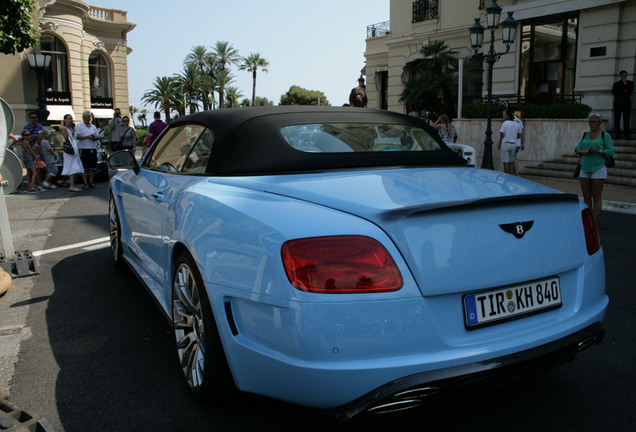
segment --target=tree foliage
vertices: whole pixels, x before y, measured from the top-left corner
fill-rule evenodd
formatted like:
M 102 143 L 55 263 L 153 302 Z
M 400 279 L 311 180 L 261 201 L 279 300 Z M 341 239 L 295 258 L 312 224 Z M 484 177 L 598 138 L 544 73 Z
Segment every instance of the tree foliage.
M 269 62 L 265 58 L 261 57 L 259 53 L 251 53 L 248 57 L 244 57 L 240 66 L 239 67 L 240 70 L 245 70 L 252 73 L 252 78 L 253 82 L 252 89 L 252 105 L 256 105 L 256 84 L 257 72 L 259 68 L 263 72 L 268 72 Z
M 36 44 L 37 40 L 36 30 L 33 26 L 33 20 L 34 0 L 3 0 L 0 4 L 0 52 L 4 54 L 14 54 L 22 51 L 27 48 Z
M 426 109 L 441 114 L 446 114 L 453 117 L 456 115 L 456 106 L 457 69 L 458 65 L 457 52 L 449 49 L 444 41 L 431 41 L 421 49 L 422 58 L 411 64 L 411 76 L 406 84 L 400 100 L 405 103 L 407 111 Z
M 281 96 L 280 105 L 315 105 L 330 106 L 329 102 L 323 92 L 305 89 L 299 86 L 294 85 L 290 87 L 288 92 Z

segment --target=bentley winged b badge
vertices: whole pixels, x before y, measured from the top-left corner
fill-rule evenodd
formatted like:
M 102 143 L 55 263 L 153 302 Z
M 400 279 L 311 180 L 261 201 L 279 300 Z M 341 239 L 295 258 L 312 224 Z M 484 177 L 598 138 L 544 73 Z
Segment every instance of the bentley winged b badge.
M 507 224 L 501 224 L 499 225 L 505 232 L 513 234 L 517 238 L 522 238 L 528 230 L 529 231 L 532 227 L 535 221 L 527 221 L 525 222 L 519 222 Z

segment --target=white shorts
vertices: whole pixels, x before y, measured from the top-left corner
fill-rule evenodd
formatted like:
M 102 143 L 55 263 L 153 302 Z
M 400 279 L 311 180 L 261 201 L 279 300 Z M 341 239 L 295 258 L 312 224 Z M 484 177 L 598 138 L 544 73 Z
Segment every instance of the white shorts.
M 500 153 L 500 156 L 503 163 L 513 163 L 515 159 L 516 145 L 516 143 L 512 143 L 506 142 L 502 144 L 502 145 Z
M 579 178 L 600 179 L 606 179 L 608 174 L 606 165 L 602 167 L 602 168 L 594 172 L 588 172 L 581 170 L 580 173 Z

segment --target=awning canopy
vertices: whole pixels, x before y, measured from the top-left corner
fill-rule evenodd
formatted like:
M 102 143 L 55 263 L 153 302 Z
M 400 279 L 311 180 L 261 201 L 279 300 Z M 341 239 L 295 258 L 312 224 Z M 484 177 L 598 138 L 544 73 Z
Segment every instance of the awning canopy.
M 96 108 L 94 108 L 90 110 L 96 119 L 109 119 L 113 118 L 114 110 L 112 109 Z
M 62 121 L 66 114 L 71 114 L 75 119 L 75 114 L 71 105 L 47 105 L 46 108 L 49 112 L 48 121 Z

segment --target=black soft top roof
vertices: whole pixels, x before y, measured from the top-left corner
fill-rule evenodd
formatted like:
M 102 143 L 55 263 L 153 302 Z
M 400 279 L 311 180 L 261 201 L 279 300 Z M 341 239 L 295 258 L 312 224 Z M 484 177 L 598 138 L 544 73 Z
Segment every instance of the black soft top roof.
M 169 129 L 193 123 L 207 127 L 215 134 L 213 147 L 206 173 L 214 175 L 248 175 L 286 173 L 334 169 L 351 169 L 368 167 L 465 165 L 465 160 L 446 147 L 434 129 L 420 119 L 389 111 L 344 107 L 292 106 L 275 106 L 222 109 L 202 112 L 181 117 L 171 122 Z M 442 147 L 442 151 L 416 151 L 325 153 L 312 153 L 299 151 L 291 147 L 279 132 L 283 126 L 317 123 L 384 123 L 408 125 L 426 130 Z

